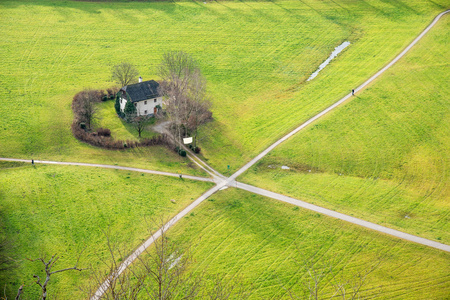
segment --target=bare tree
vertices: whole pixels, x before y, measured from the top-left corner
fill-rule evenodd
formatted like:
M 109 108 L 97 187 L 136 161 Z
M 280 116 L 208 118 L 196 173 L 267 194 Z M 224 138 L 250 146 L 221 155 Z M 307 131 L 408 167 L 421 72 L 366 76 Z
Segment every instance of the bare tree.
M 361 299 L 360 294 L 361 290 L 365 284 L 368 277 L 378 266 L 382 261 L 378 261 L 377 263 L 366 269 L 357 272 L 351 275 L 348 279 L 340 278 L 334 280 L 335 294 L 340 298 L 344 300 L 350 300 Z
M 15 298 L 15 300 L 19 300 L 21 295 L 22 295 L 24 286 L 23 283 L 19 288 L 17 294 Z M 6 300 L 6 296 L 5 299 Z
M 42 291 L 41 300 L 45 300 L 47 297 L 47 286 L 50 280 L 51 276 L 51 275 L 71 270 L 74 270 L 81 271 L 85 269 L 82 269 L 78 268 L 79 258 L 73 267 L 61 269 L 60 270 L 52 271 L 52 269 L 56 262 L 57 262 L 59 258 L 55 253 L 47 262 L 45 258 L 45 257 L 32 260 L 28 259 L 33 262 L 38 261 L 39 261 L 44 265 L 46 277 L 44 282 L 41 282 L 41 278 L 37 275 L 33 275 L 33 277 L 37 279 L 36 284 L 39 285 Z M 20 296 L 21 291 L 19 289 L 19 293 L 18 296 Z
M 205 100 L 203 101 L 197 101 L 199 102 L 194 101 L 192 102 L 190 111 L 188 119 L 186 124 L 189 131 L 192 136 L 193 134 L 193 142 L 194 150 L 197 146 L 197 142 L 198 130 L 199 126 L 204 124 L 212 118 L 212 114 L 209 109 L 211 105 L 209 101 Z
M 148 116 L 136 116 L 131 119 L 131 123 L 134 128 L 138 131 L 139 138 L 141 137 L 141 133 L 143 132 L 145 128 L 148 124 L 150 119 Z
M 139 74 L 138 70 L 131 64 L 126 62 L 123 62 L 114 66 L 112 69 L 112 79 L 118 83 L 122 87 L 137 82 L 137 78 Z
M 109 299 L 113 300 L 120 299 L 134 300 L 144 296 L 149 299 L 167 300 L 177 298 L 189 299 L 193 298 L 198 294 L 201 281 L 201 275 L 197 275 L 189 274 L 186 269 L 191 262 L 191 257 L 188 250 L 177 247 L 166 235 L 166 226 L 162 221 L 159 225 L 162 232 L 161 236 L 155 240 L 151 250 L 139 256 L 137 262 L 119 274 L 116 273 L 121 267 L 117 261 L 126 260 L 123 254 L 128 251 L 118 251 L 107 234 L 108 246 L 111 258 L 108 264 L 109 274 L 106 279 L 101 276 L 101 271 L 94 275 L 99 286 L 106 280 L 108 288 L 105 292 L 102 299 Z
M 98 286 L 104 286 L 105 291 L 100 299 L 113 300 L 136 300 L 143 287 L 143 283 L 146 278 L 146 274 L 136 274 L 132 268 L 128 268 L 121 273 L 120 275 L 117 273 L 120 267 L 122 259 L 126 257 L 126 250 L 119 248 L 111 239 L 109 234 L 104 232 L 107 242 L 108 249 L 110 256 L 108 260 L 101 259 L 102 262 L 106 267 L 108 271 L 106 279 L 104 276 L 104 272 L 97 270 L 92 266 L 94 282 L 96 283 L 96 286 L 91 287 L 87 292 L 91 299 L 95 292 Z
M 160 86 L 160 93 L 165 97 L 166 111 L 174 126 L 176 139 L 181 143 L 182 134 L 188 131 L 195 132 L 196 136 L 198 127 L 213 115 L 209 111 L 210 104 L 205 97 L 205 91 L 206 83 L 201 73 L 195 60 L 189 55 L 181 51 L 166 52 L 159 67 L 159 74 L 162 79 Z
M 149 255 L 149 259 L 139 259 L 145 271 L 149 277 L 149 286 L 144 287 L 149 299 L 153 299 L 158 300 L 180 298 L 187 299 L 191 299 L 195 297 L 199 291 L 201 276 L 187 273 L 187 268 L 191 261 L 189 250 L 179 248 L 172 242 L 168 238 L 165 233 L 166 228 L 163 228 L 163 232 L 160 238 L 155 241 L 154 249 L 154 253 Z
M 97 118 L 97 103 L 101 101 L 99 95 L 98 91 L 94 90 L 85 90 L 75 95 L 73 103 L 72 102 L 73 109 L 78 119 L 78 123 L 85 123 L 87 129 L 91 129 L 92 124 Z

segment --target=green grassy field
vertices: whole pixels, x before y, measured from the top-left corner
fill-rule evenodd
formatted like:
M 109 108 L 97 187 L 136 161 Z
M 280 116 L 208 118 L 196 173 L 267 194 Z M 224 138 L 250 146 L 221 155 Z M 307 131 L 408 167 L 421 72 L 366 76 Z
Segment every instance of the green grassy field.
M 168 235 L 178 244 L 192 244 L 194 259 L 193 270 L 222 275 L 227 281 L 236 278 L 250 289 L 250 299 L 289 299 L 286 289 L 290 289 L 301 299 L 308 299 L 304 284 L 308 284 L 308 275 L 302 266 L 314 256 L 316 271 L 320 272 L 329 265 L 333 265 L 333 274 L 326 276 L 321 299 L 327 299 L 335 292 L 332 283 L 343 278 L 350 278 L 358 272 L 369 269 L 373 266 L 378 265 L 373 272 L 369 274 L 361 292 L 362 298 L 391 299 L 445 299 L 450 292 L 449 254 L 444 252 L 402 241 L 289 205 L 243 191 L 231 188 L 213 196 L 196 210 L 195 214 L 185 218 Z
M 33 273 L 42 276 L 42 265 L 30 262 L 25 258 L 37 258 L 43 255 L 50 256 L 56 253 L 62 257 L 54 270 L 72 266 L 82 251 L 79 267 L 105 268 L 100 261 L 108 257 L 105 233 L 109 233 L 112 241 L 131 250 L 147 239 L 154 227 L 153 219 L 157 219 L 162 215 L 166 218 L 175 214 L 208 189 L 213 184 L 123 171 L 78 167 L 38 165 L 34 166 L 5 163 L 0 171 L 0 221 L 2 232 L 14 245 L 12 256 L 18 259 L 19 267 L 16 271 L 17 276 L 11 276 L 7 282 L 0 282 L 2 289 L 6 285 L 15 291 L 22 282 L 26 284 L 25 293 L 26 299 L 37 299 L 37 286 L 33 281 Z M 90 269 L 82 272 L 68 272 L 53 275 L 49 287 L 53 298 L 56 294 L 63 299 L 81 299 L 78 288 L 89 283 Z M 172 204 L 171 198 L 177 202 Z
M 0 72 L 0 85 L 3 92 L 0 108 L 0 157 L 10 157 L 105 163 L 177 172 L 205 175 L 188 161 L 163 147 L 108 151 L 89 146 L 74 139 L 69 129 L 72 121 L 71 102 L 74 94 L 85 88 L 103 89 L 111 86 L 110 71 L 112 66 L 124 60 L 136 64 L 144 79 L 156 79 L 156 69 L 164 51 L 183 50 L 197 59 L 208 82 L 214 121 L 200 129 L 200 145 L 204 159 L 220 171 L 235 170 L 288 131 L 346 94 L 392 59 L 440 12 L 449 6 L 448 0 L 383 1 L 379 0 L 356 1 L 192 2 L 123 2 L 41 1 L 0 1 L 0 56 L 3 68 Z M 449 243 L 449 150 L 448 56 L 448 22 L 447 18 L 400 64 L 352 101 L 279 148 L 243 177 L 245 181 L 400 230 Z M 345 277 L 372 265 L 381 258 L 382 264 L 370 277 L 363 294 L 385 299 L 444 299 L 450 292 L 448 254 L 388 237 L 240 191 L 230 189 L 216 195 L 174 228 L 170 234 L 181 244 L 194 244 L 195 269 L 224 274 L 225 278 L 242 277 L 253 299 L 287 297 L 280 283 L 304 297 L 301 281 L 306 279 L 293 260 L 303 261 L 318 250 L 324 261 L 338 259 L 337 274 Z M 14 255 L 21 260 L 13 288 L 27 280 L 27 288 L 35 288 L 30 276 L 41 268 L 23 258 L 56 253 L 62 254 L 61 267 L 69 266 L 86 245 L 81 263 L 101 264 L 100 260 L 107 256 L 103 231 L 109 229 L 118 243 L 127 242 L 134 247 L 149 235 L 148 219 L 160 213 L 171 216 L 208 188 L 211 184 L 119 171 L 9 163 L 0 163 L 0 224 L 2 232 L 17 245 Z M 64 300 L 79 296 L 76 287 L 89 281 L 89 272 L 61 274 L 51 280 L 52 290 Z M 115 117 L 113 102 L 102 103 L 99 125 L 111 128 L 116 139 L 136 138 L 138 133 Z M 305 81 L 338 44 L 348 40 L 352 43 L 311 82 Z M 280 170 L 280 165 L 289 165 L 291 170 Z
M 447 5 L 446 1 L 429 1 L 387 2 L 372 0 L 361 2 L 286 1 L 268 2 L 216 2 L 204 4 L 199 2 L 118 3 L 114 2 L 4 1 L 0 4 L 1 11 L 0 56 L 4 65 L 0 80 L 4 96 L 0 112 L 2 119 L 0 131 L 1 156 L 27 157 L 32 155 L 48 159 L 67 157 L 79 160 L 97 161 L 106 153 L 78 142 L 70 134 L 71 113 L 70 106 L 72 96 L 84 88 L 106 88 L 110 86 L 110 68 L 123 60 L 136 64 L 144 79 L 156 78 L 155 71 L 163 52 L 170 50 L 183 50 L 190 53 L 199 63 L 208 81 L 215 120 L 200 132 L 200 143 L 206 157 L 212 165 L 223 171 L 228 164 L 235 169 L 288 130 L 346 93 L 386 63 L 421 31 L 433 17 Z M 304 83 L 306 79 L 338 44 L 348 39 L 352 44 L 312 82 Z M 131 153 L 115 156 L 116 161 L 130 162 Z M 159 167 L 160 161 L 142 162 L 152 167 Z M 140 150 L 150 156 L 150 151 Z
M 450 19 L 447 15 L 410 53 L 369 88 L 325 118 L 310 127 L 275 150 L 244 176 L 244 181 L 368 220 L 414 234 L 450 244 L 450 152 L 450 139 L 449 64 L 446 58 L 450 56 L 450 48 L 446 45 L 450 36 L 448 29 Z M 280 170 L 282 165 L 290 166 L 292 170 Z

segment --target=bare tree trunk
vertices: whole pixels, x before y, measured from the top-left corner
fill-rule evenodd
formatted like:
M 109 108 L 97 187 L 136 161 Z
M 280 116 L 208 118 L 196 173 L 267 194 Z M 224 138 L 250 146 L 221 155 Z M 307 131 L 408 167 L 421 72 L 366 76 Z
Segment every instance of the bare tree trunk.
M 41 283 L 41 278 L 37 275 L 33 275 L 33 277 L 37 279 L 36 284 L 37 284 L 41 287 L 42 293 L 41 300 L 45 300 L 47 297 L 47 286 L 50 280 L 51 276 L 52 275 L 57 273 L 64 272 L 70 270 L 75 270 L 80 271 L 84 270 L 77 267 L 80 257 L 78 259 L 74 267 L 67 268 L 58 270 L 56 271 L 52 271 L 52 269 L 55 264 L 58 260 L 60 258 L 55 255 L 52 256 L 48 262 L 43 258 L 42 257 L 37 259 L 31 260 L 32 259 L 28 259 L 33 262 L 35 261 L 39 261 L 44 265 L 45 269 L 46 278 L 44 282 L 45 283 Z

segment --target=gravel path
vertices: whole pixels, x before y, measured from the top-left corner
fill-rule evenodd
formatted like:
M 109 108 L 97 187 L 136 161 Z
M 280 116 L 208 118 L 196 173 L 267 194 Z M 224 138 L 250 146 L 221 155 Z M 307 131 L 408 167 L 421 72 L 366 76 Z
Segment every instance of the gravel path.
M 175 177 L 179 177 L 180 174 L 167 172 L 150 170 L 137 168 L 118 166 L 113 165 L 97 164 L 86 163 L 68 162 L 48 161 L 38 160 L 34 160 L 34 164 L 44 164 L 65 165 L 69 165 L 89 167 L 93 167 L 123 170 L 152 174 L 159 175 Z M 214 179 L 196 176 L 181 174 L 183 178 L 188 179 L 200 181 L 213 182 L 218 183 Z M 27 163 L 31 163 L 31 160 L 8 158 L 0 158 L 0 161 L 21 162 Z
M 450 246 L 437 242 L 416 236 L 392 229 L 373 223 L 347 215 L 315 205 L 296 199 L 249 185 L 237 182 L 232 186 L 237 186 L 237 188 L 243 189 L 253 193 L 288 203 L 313 211 L 354 224 L 396 237 L 402 239 L 435 248 L 443 251 L 450 252 Z
M 289 197 L 235 181 L 236 178 L 247 170 L 266 155 L 277 146 L 286 140 L 349 99 L 352 95 L 351 92 L 340 100 L 304 123 L 273 144 L 228 178 L 226 178 L 202 161 L 190 151 L 188 157 L 194 161 L 197 165 L 206 166 L 215 177 L 222 181 L 205 193 L 179 214 L 169 221 L 163 229 L 166 230 L 172 226 L 180 219 L 217 191 L 227 186 L 239 188 L 305 208 L 311 210 L 358 225 L 383 233 L 420 244 L 436 248 L 450 253 L 450 246 L 408 234 L 343 214 L 339 213 Z M 355 89 L 355 93 L 359 91 L 365 87 L 387 70 L 409 51 L 436 23 L 442 16 L 450 11 L 448 10 L 439 14 L 427 28 L 404 50 L 387 65 L 361 85 Z M 161 229 L 153 235 L 130 256 L 120 267 L 117 274 L 120 274 L 124 270 L 161 235 Z M 98 300 L 109 287 L 108 281 L 105 281 L 90 300 Z
M 280 144 L 288 139 L 312 123 L 340 105 L 353 96 L 351 92 L 332 105 L 308 120 L 292 131 L 277 141 L 266 149 L 245 165 L 230 177 L 232 179 L 236 178 L 247 170 L 266 155 L 272 150 Z M 354 89 L 355 94 L 364 88 L 377 78 L 388 69 L 393 65 L 401 58 L 423 37 L 437 22 L 441 17 L 450 11 L 449 9 L 444 12 L 440 13 L 424 31 L 410 44 L 397 56 L 388 64 L 374 75 L 358 87 Z
M 450 246 L 395 230 L 330 210 L 296 199 L 256 187 L 235 181 L 236 178 L 247 170 L 266 155 L 277 146 L 286 140 L 349 99 L 353 95 L 350 93 L 345 97 L 310 119 L 282 138 L 273 144 L 228 178 L 224 176 L 209 166 L 190 151 L 188 151 L 188 157 L 195 163 L 213 177 L 213 179 L 193 176 L 189 175 L 183 175 L 184 178 L 189 179 L 215 182 L 216 186 L 207 191 L 173 218 L 161 229 L 154 234 L 123 262 L 117 271 L 108 279 L 102 284 L 91 299 L 94 300 L 100 299 L 109 286 L 109 282 L 119 275 L 142 253 L 161 235 L 162 230 L 167 230 L 191 211 L 207 198 L 219 190 L 227 186 L 237 187 L 251 192 L 295 205 L 310 210 L 339 219 L 383 233 L 399 238 L 445 251 L 450 253 Z M 448 10 L 437 16 L 429 26 L 407 47 L 396 57 L 392 61 L 361 85 L 355 89 L 355 93 L 359 91 L 365 87 L 387 70 L 408 52 L 437 22 L 442 16 L 450 11 Z M 178 177 L 179 174 L 141 169 L 108 165 L 80 163 L 45 161 L 35 160 L 36 163 L 67 165 L 74 165 L 125 170 L 167 176 Z M 168 123 L 163 122 L 155 126 L 154 130 L 165 131 L 165 127 Z M 30 160 L 0 158 L 0 161 L 32 162 Z

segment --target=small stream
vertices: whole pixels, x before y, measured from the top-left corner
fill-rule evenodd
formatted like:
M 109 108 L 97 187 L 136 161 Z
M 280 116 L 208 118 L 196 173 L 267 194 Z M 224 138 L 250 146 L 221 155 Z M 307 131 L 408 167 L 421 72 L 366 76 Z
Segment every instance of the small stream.
M 342 45 L 337 46 L 331 54 L 319 67 L 307 80 L 308 81 L 312 80 L 313 79 L 318 75 L 320 71 L 326 67 L 331 61 L 333 59 L 343 50 L 348 46 L 350 45 L 350 42 L 346 41 L 341 44 Z

